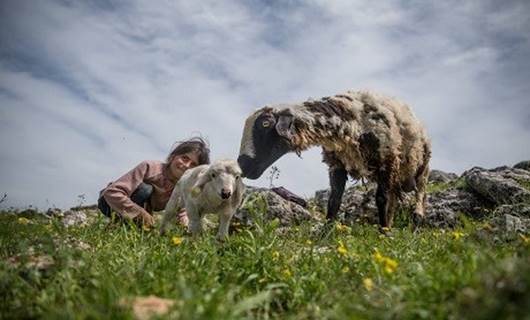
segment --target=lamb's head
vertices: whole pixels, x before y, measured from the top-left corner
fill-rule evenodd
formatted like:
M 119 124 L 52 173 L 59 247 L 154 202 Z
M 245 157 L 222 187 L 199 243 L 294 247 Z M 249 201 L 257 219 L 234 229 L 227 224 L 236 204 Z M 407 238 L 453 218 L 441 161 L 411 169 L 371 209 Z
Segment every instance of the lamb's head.
M 235 160 L 218 160 L 213 162 L 197 181 L 193 189 L 200 191 L 204 191 L 215 196 L 217 196 L 224 200 L 230 199 L 238 189 L 241 189 L 239 185 L 242 184 L 241 179 L 241 170 L 238 164 Z
M 265 107 L 258 110 L 248 117 L 245 124 L 241 142 L 241 146 L 238 161 L 243 173 L 243 176 L 252 179 L 258 179 L 266 169 L 282 156 L 290 151 L 293 151 L 292 143 L 294 132 L 294 117 L 289 107 Z

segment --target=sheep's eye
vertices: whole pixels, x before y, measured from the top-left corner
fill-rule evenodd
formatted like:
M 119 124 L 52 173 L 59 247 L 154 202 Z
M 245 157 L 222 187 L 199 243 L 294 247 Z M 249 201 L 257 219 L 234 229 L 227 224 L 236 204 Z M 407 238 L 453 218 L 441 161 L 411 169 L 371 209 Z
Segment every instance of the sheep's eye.
M 265 120 L 262 122 L 262 126 L 265 128 L 266 128 L 270 127 L 271 123 L 269 122 L 271 121 Z
M 214 174 L 213 172 L 211 175 L 212 178 L 215 178 L 216 176 L 215 172 Z
M 241 177 L 238 175 L 234 178 L 237 180 Z

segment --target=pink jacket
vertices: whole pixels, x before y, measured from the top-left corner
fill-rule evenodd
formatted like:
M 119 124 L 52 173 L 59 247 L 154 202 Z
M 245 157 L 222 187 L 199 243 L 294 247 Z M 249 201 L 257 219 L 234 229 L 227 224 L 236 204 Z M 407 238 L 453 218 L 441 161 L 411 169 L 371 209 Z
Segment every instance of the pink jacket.
M 123 176 L 111 183 L 101 191 L 101 195 L 106 200 L 110 207 L 123 216 L 131 219 L 136 217 L 142 213 L 150 213 L 153 211 L 163 210 L 171 195 L 177 181 L 171 181 L 168 170 L 163 162 L 152 160 L 148 160 L 142 162 Z M 139 206 L 129 198 L 132 194 L 142 182 L 153 186 L 153 192 L 149 201 L 145 208 Z M 179 221 L 186 217 L 183 211 L 179 216 Z M 182 213 L 185 217 L 181 217 Z

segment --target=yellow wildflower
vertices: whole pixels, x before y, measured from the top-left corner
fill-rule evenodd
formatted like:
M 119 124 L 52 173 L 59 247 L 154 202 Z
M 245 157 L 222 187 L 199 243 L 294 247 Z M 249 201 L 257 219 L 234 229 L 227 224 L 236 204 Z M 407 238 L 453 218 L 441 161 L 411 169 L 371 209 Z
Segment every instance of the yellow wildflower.
M 351 228 L 349 226 L 339 223 L 338 222 L 335 226 L 337 231 L 342 232 L 348 233 L 351 232 Z
M 458 231 L 454 231 L 452 234 L 452 235 L 455 240 L 459 240 L 460 238 L 465 236 L 466 235 L 462 232 Z
M 282 271 L 282 275 L 286 278 L 288 278 L 292 277 L 292 274 L 290 270 L 289 269 L 285 269 Z
M 337 251 L 340 255 L 345 256 L 347 255 L 348 251 L 348 250 L 345 246 L 342 241 L 339 240 L 337 248 Z
M 18 223 L 26 225 L 26 224 L 30 223 L 30 220 L 24 217 L 20 217 L 17 219 Z
M 528 237 L 522 234 L 519 234 L 520 238 L 522 239 L 525 244 L 530 244 L 530 237 Z
M 384 263 L 384 271 L 388 274 L 392 273 L 396 271 L 398 265 L 397 261 L 394 260 L 390 258 L 385 258 Z
M 374 260 L 378 263 L 382 264 L 383 268 L 384 271 L 388 274 L 392 273 L 396 271 L 398 265 L 397 261 L 390 258 L 383 256 L 376 248 L 376 250 L 373 255 Z
M 309 246 L 313 244 L 313 242 L 312 241 L 308 239 L 308 240 L 305 241 L 305 244 Z
M 368 291 L 370 291 L 372 290 L 374 286 L 373 282 L 371 278 L 367 278 L 363 279 L 363 284 L 364 288 Z
M 341 271 L 343 273 L 348 273 L 350 270 L 348 266 L 346 266 L 342 268 Z
M 272 257 L 274 261 L 275 260 L 279 259 L 280 255 L 281 254 L 277 251 L 273 251 L 272 253 Z
M 381 262 L 385 259 L 384 258 L 378 251 L 376 251 L 373 256 L 375 261 L 377 262 Z
M 183 242 L 183 238 L 182 237 L 174 236 L 172 239 L 173 244 L 178 246 L 179 245 Z
M 144 231 L 150 231 L 151 229 L 151 227 L 147 225 L 143 225 L 142 228 Z

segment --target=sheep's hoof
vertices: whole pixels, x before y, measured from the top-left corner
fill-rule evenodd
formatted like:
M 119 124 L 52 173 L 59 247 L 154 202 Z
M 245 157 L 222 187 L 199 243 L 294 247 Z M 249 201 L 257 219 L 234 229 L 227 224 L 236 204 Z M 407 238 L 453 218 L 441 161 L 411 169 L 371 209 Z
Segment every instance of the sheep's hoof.
M 383 235 L 391 238 L 393 237 L 393 233 L 390 227 L 384 227 L 380 226 L 379 228 L 379 232 Z
M 413 222 L 413 230 L 415 230 L 421 227 L 425 226 L 426 222 L 425 216 L 415 213 L 412 218 Z
M 220 247 L 224 247 L 227 243 L 228 238 L 224 237 L 216 237 L 215 239 L 216 244 L 220 246 Z

